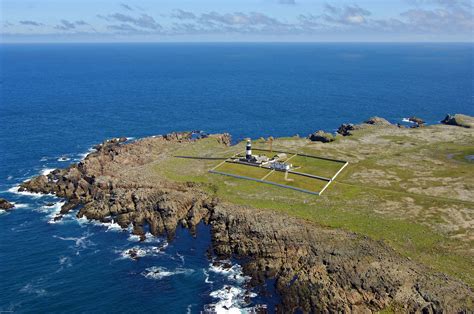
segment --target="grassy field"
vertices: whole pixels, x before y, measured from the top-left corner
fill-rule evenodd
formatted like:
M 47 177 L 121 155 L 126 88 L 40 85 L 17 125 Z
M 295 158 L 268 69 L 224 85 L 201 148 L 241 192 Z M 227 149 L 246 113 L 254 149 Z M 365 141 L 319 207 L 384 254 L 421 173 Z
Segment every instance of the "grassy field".
M 226 162 L 214 170 L 217 171 L 222 172 L 230 174 L 248 177 L 255 179 L 261 179 L 271 171 L 271 170 L 263 168 L 245 165 L 234 163 Z
M 294 171 L 325 177 L 328 178 L 332 178 L 337 172 L 345 163 L 331 161 L 322 159 L 297 155 L 291 159 L 291 163 L 292 163 L 294 167 L 302 167 Z
M 320 192 L 327 183 L 327 181 L 307 177 L 300 175 L 292 174 L 288 174 L 288 179 L 293 181 L 285 181 L 285 172 L 275 171 L 267 177 L 266 181 L 272 182 L 292 187 L 303 189 L 312 192 Z
M 225 162 L 213 170 L 224 173 L 257 179 L 290 187 L 302 189 L 311 192 L 319 193 L 327 183 L 327 181 L 296 174 L 289 173 L 287 179 L 285 179 L 285 173 L 278 171 L 272 171 L 268 169 L 235 163 Z M 295 171 L 314 175 L 327 177 L 331 178 L 343 165 L 343 163 L 326 160 L 312 157 L 302 156 L 297 156 L 287 153 L 288 159 L 292 163 L 295 159 L 297 163 L 295 166 L 299 167 Z M 253 154 L 260 155 L 264 155 L 271 158 L 277 153 L 258 150 L 253 150 Z
M 229 157 L 245 149 L 245 142 L 228 148 L 210 138 L 190 144 L 173 144 L 166 156 L 157 160 L 150 167 L 150 172 L 176 181 L 201 183 L 203 189 L 228 202 L 282 212 L 331 228 L 341 228 L 385 242 L 399 253 L 431 268 L 454 276 L 474 287 L 474 176 L 474 164 L 464 157 L 473 154 L 474 133 L 472 129 L 444 126 L 433 126 L 417 129 L 401 129 L 395 128 L 362 130 L 351 137 L 340 138 L 335 142 L 326 144 L 310 142 L 296 137 L 274 140 L 273 147 L 277 150 L 302 152 L 308 154 L 346 160 L 350 163 L 321 197 L 266 184 L 208 173 L 220 161 L 182 159 L 170 157 L 174 155 L 209 156 Z M 335 170 L 326 165 L 327 172 L 316 174 L 331 176 Z M 289 161 L 295 165 L 304 163 L 295 158 Z M 316 165 L 313 171 L 322 171 L 323 167 Z M 268 179 L 279 181 L 281 177 L 274 179 L 273 174 Z

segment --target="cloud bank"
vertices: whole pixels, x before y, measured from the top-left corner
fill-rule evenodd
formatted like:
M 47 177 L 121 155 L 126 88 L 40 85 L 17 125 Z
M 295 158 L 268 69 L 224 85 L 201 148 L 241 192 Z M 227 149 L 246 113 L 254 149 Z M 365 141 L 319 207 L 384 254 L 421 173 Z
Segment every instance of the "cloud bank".
M 157 35 L 165 37 L 234 34 L 246 36 L 307 36 L 317 38 L 322 34 L 375 34 L 379 36 L 389 36 L 395 34 L 416 34 L 430 38 L 443 35 L 461 35 L 471 41 L 474 27 L 473 7 L 469 0 L 403 0 L 409 5 L 406 9 L 387 18 L 379 18 L 370 9 L 354 4 L 342 5 L 324 4 L 318 12 L 306 13 L 284 18 L 260 12 L 252 11 L 219 12 L 215 11 L 194 12 L 181 9 L 175 9 L 168 13 L 147 12 L 140 8 L 124 3 L 119 4 L 120 11 L 106 14 L 96 14 L 95 22 L 84 19 L 73 21 L 61 18 L 58 23 L 50 25 L 26 18 L 17 22 L 4 21 L 4 34 L 16 26 L 27 27 L 24 33 L 35 34 L 34 29 L 49 30 L 52 35 L 56 32 L 73 35 L 78 33 L 82 34 L 89 32 L 105 36 L 110 35 Z M 295 6 L 299 5 L 293 0 L 276 0 L 276 3 Z

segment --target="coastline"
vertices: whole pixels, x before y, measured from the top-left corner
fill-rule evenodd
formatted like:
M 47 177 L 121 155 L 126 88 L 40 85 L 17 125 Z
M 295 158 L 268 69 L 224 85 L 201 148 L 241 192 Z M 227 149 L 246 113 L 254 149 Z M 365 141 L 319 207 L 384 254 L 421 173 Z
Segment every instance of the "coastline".
M 389 306 L 407 306 L 403 310 L 420 310 L 426 307 L 433 309 L 462 310 L 463 298 L 472 298 L 472 290 L 465 284 L 441 274 L 432 274 L 431 270 L 400 256 L 386 245 L 350 232 L 329 229 L 283 214 L 223 202 L 206 192 L 200 184 L 172 182 L 159 177 L 159 185 L 145 184 L 133 179 L 125 182 L 123 174 L 115 175 L 120 165 L 144 166 L 155 158 L 146 154 L 149 148 L 155 146 L 166 151 L 168 144 L 186 145 L 193 142 L 187 133 L 174 133 L 168 136 L 141 139 L 128 144 L 122 139 L 105 142 L 78 164 L 37 177 L 22 185 L 22 189 L 36 193 L 52 193 L 69 201 L 61 208 L 60 216 L 81 205 L 78 216 L 110 223 L 111 213 L 122 228 L 131 226 L 134 234 L 143 238 L 147 225 L 153 235 L 166 235 L 171 241 L 178 225 L 183 226 L 193 231 L 202 220 L 211 226 L 214 253 L 223 260 L 237 256 L 251 261 L 244 265 L 244 273 L 251 276 L 253 285 L 258 285 L 268 278 L 277 278 L 276 286 L 282 296 L 281 311 L 292 311 L 298 308 L 308 311 L 328 309 L 338 311 L 361 309 L 380 310 Z M 224 146 L 230 143 L 225 135 L 211 135 Z M 431 287 L 434 282 L 442 282 L 442 288 Z

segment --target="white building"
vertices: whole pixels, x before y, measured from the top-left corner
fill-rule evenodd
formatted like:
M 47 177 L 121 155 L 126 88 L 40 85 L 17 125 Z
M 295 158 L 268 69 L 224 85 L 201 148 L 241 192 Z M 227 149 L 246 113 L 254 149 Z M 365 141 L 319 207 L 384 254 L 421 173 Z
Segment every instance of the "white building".
M 284 171 L 288 171 L 292 168 L 292 164 L 282 163 L 284 162 L 279 162 L 275 161 L 275 162 L 270 163 L 270 168 L 277 170 Z

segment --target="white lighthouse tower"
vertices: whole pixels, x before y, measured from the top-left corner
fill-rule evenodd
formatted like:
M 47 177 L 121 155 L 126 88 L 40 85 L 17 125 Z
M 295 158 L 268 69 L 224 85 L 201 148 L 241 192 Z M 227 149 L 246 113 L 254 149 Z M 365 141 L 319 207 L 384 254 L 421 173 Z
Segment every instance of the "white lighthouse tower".
M 251 145 L 251 139 L 247 139 L 246 150 L 246 158 L 247 160 L 251 160 L 252 156 Z

